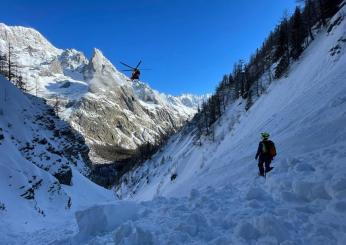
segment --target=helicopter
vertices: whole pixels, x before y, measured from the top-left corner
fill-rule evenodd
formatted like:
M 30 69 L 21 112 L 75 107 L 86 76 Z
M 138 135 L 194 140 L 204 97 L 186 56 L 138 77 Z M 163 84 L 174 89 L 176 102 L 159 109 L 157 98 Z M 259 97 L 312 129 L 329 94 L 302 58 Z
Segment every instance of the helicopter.
M 132 73 L 130 78 L 132 81 L 135 80 L 139 80 L 140 74 L 140 72 L 139 67 L 142 61 L 140 60 L 136 67 L 132 67 L 132 66 L 125 64 L 127 63 L 119 62 L 123 65 L 131 69 L 127 69 L 121 71 L 131 71 Z M 144 70 L 150 70 L 148 69 L 141 69 Z

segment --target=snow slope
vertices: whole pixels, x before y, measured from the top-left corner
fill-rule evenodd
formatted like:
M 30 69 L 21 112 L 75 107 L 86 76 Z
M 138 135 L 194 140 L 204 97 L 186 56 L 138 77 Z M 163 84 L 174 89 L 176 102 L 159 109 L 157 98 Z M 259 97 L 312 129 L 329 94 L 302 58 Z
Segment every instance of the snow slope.
M 239 100 L 229 106 L 223 118 L 215 124 L 214 142 L 208 138 L 203 138 L 197 142 L 190 127 L 173 137 L 164 149 L 156 155 L 154 160 L 144 164 L 143 169 L 156 175 L 168 166 L 178 172 L 179 178 L 175 183 L 162 187 L 160 194 L 169 195 L 181 195 L 183 189 L 188 191 L 195 187 L 201 187 L 213 184 L 229 182 L 230 172 L 224 170 L 231 169 L 235 176 L 242 172 L 251 174 L 250 169 L 256 174 L 257 168 L 253 169 L 254 153 L 257 149 L 260 131 L 270 131 L 280 153 L 276 162 L 303 154 L 307 156 L 312 152 L 321 151 L 321 156 L 324 148 L 342 149 L 345 142 L 345 130 L 344 126 L 346 99 L 345 93 L 346 57 L 345 53 L 346 45 L 346 21 L 344 20 L 329 33 L 321 31 L 303 54 L 300 60 L 293 64 L 287 77 L 273 82 L 267 91 L 256 102 L 247 113 L 244 109 L 245 101 Z M 188 188 L 179 188 L 180 183 L 184 184 L 185 180 L 189 182 Z M 210 180 L 201 182 L 195 175 Z M 333 55 L 334 47 L 338 47 L 338 53 Z M 345 7 L 337 14 L 342 15 L 345 11 Z M 149 191 L 148 199 L 155 193 Z M 149 188 L 143 187 L 145 192 Z M 139 191 L 144 197 L 143 192 Z
M 88 149 L 81 137 L 71 130 L 67 123 L 60 120 L 52 114 L 51 109 L 40 99 L 25 95 L 8 81 L 0 75 L 0 191 L 0 244 L 23 243 L 22 234 L 35 232 L 47 226 L 61 226 L 58 230 L 62 229 L 61 220 L 64 224 L 71 219 L 71 226 L 75 225 L 73 215 L 75 211 L 98 203 L 113 201 L 115 199 L 112 192 L 96 185 L 87 178 L 89 161 L 87 155 Z

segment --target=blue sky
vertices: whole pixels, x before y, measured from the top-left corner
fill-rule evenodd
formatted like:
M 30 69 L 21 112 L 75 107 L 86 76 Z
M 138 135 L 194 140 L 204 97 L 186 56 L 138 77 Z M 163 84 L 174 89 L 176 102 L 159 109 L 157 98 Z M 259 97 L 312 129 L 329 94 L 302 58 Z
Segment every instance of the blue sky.
M 175 95 L 187 92 L 198 94 L 212 92 L 224 74 L 231 71 L 234 62 L 240 59 L 246 60 L 261 44 L 264 39 L 276 25 L 282 17 L 285 10 L 291 13 L 295 6 L 295 0 L 185 0 L 124 0 L 120 1 L 102 0 L 33 0 L 29 1 L 21 0 L 2 0 L 0 22 L 10 25 L 22 25 L 35 28 L 39 31 L 58 48 L 73 48 L 83 51 L 89 58 L 94 47 L 99 48 L 113 63 L 118 69 L 122 69 L 119 60 L 134 65 L 141 59 L 143 60 L 142 68 L 151 68 L 152 70 L 142 72 L 142 80 L 148 83 L 157 90 Z

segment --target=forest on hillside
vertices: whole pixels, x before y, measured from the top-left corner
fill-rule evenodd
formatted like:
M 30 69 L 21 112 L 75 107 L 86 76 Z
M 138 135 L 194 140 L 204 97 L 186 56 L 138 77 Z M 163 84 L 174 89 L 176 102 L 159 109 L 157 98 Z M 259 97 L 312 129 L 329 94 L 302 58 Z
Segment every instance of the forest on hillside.
M 340 8 L 341 0 L 299 0 L 303 7 L 297 6 L 294 12 L 290 17 L 286 12 L 280 22 L 264 41 L 260 48 L 256 49 L 255 53 L 250 57 L 248 62 L 241 60 L 234 64 L 233 70 L 229 74 L 225 74 L 216 89 L 213 95 L 199 108 L 198 112 L 191 122 L 197 126 L 199 135 L 211 133 L 211 127 L 222 115 L 226 109 L 226 105 L 230 104 L 241 98 L 245 100 L 245 110 L 248 110 L 252 105 L 255 99 L 265 92 L 265 86 L 261 81 L 266 80 L 269 84 L 276 79 L 279 79 L 286 75 L 290 66 L 294 61 L 298 60 L 303 51 L 309 46 L 310 42 L 314 40 L 314 33 L 322 28 L 326 28 L 329 20 Z

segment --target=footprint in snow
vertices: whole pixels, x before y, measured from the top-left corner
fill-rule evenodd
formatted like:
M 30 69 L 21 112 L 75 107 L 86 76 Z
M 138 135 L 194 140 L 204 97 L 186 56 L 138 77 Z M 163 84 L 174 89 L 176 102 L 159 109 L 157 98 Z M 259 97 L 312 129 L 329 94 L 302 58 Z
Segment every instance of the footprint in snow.
M 250 201 L 252 200 L 263 201 L 272 201 L 272 197 L 266 192 L 262 189 L 258 187 L 251 187 L 247 193 L 246 192 L 245 199 Z
M 291 167 L 297 166 L 296 165 L 301 163 L 302 161 L 300 159 L 294 158 L 287 158 L 283 160 L 290 166 Z
M 302 172 L 314 172 L 315 170 L 315 168 L 311 165 L 307 163 L 300 163 L 296 165 L 295 170 L 295 171 Z

